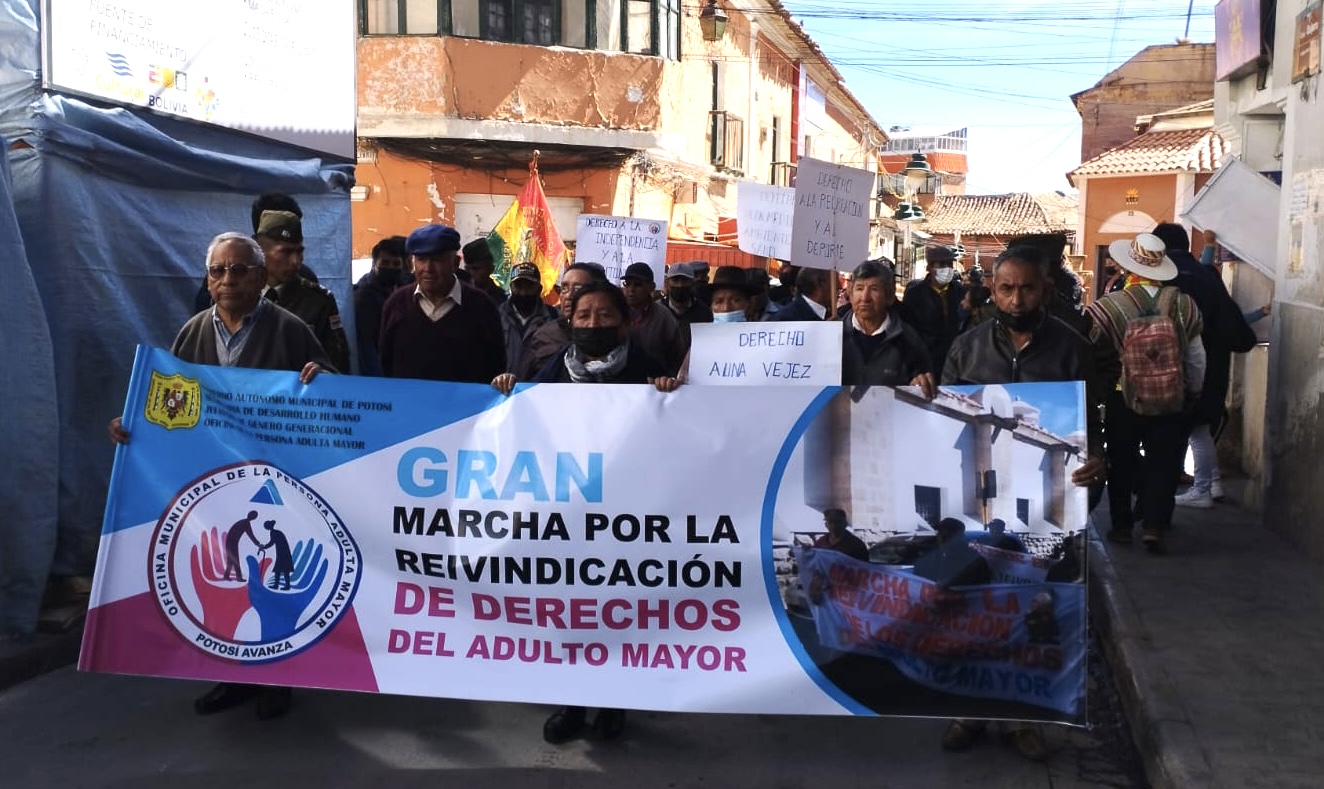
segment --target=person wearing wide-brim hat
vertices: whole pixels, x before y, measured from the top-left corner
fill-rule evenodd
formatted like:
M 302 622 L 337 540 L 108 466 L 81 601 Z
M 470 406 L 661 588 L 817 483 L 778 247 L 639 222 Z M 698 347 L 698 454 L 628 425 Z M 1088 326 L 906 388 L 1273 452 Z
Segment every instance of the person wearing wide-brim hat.
M 1166 244 L 1158 236 L 1148 233 L 1141 233 L 1134 238 L 1114 241 L 1108 247 L 1109 255 L 1123 269 L 1134 276 L 1158 282 L 1166 282 L 1176 278 L 1178 271 L 1176 265 L 1166 254 Z
M 1177 267 L 1166 254 L 1166 244 L 1156 235 L 1144 233 L 1109 244 L 1109 254 L 1127 274 L 1124 288 L 1095 300 L 1087 309 L 1094 322 L 1091 341 L 1109 340 L 1122 358 L 1122 375 L 1108 395 L 1105 423 L 1111 527 L 1107 537 L 1116 543 L 1131 544 L 1133 521 L 1133 494 L 1138 495 L 1143 513 L 1142 542 L 1153 553 L 1164 553 L 1166 532 L 1170 529 L 1186 440 L 1186 411 L 1198 401 L 1204 380 L 1207 357 L 1200 337 L 1204 322 L 1193 298 L 1167 283 L 1177 276 Z M 1139 471 L 1139 448 L 1144 447 L 1144 472 Z

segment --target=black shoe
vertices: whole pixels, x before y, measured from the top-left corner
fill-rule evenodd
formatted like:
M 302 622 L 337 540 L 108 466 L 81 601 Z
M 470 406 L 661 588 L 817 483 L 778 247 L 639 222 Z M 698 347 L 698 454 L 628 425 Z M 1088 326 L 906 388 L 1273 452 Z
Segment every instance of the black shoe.
M 613 740 L 619 738 L 625 730 L 626 710 L 602 708 L 593 721 L 593 729 L 598 738 L 605 740 Z
M 949 751 L 965 751 L 972 747 L 977 740 L 985 732 L 986 724 L 981 721 L 974 721 L 952 720 L 943 734 L 941 742 L 942 748 Z
M 543 732 L 544 741 L 553 744 L 561 744 L 579 736 L 584 728 L 586 721 L 586 711 L 584 707 L 564 706 L 557 709 L 545 722 Z
M 287 687 L 266 687 L 261 689 L 257 699 L 256 716 L 259 720 L 270 720 L 286 715 L 291 707 L 292 689 Z
M 1149 553 L 1157 555 L 1161 555 L 1166 554 L 1167 550 L 1163 532 L 1157 529 L 1150 529 L 1148 528 L 1143 531 L 1141 538 L 1142 544 Z
M 208 715 L 228 710 L 257 696 L 261 689 L 257 686 L 232 683 L 220 683 L 194 701 L 195 712 L 200 715 Z
M 1107 534 L 1107 539 L 1114 543 L 1130 546 L 1133 541 L 1131 529 L 1127 528 L 1112 527 Z

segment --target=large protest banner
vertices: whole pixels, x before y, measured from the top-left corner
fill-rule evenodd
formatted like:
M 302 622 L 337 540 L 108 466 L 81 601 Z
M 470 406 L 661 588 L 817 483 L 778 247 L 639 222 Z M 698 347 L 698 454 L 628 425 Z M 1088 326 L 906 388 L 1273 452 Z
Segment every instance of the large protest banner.
M 305 387 L 290 373 L 189 365 L 157 349 L 139 349 L 123 417 L 132 440 L 118 449 L 80 664 L 84 670 L 460 698 L 714 712 L 963 716 L 1083 722 L 1085 632 L 1077 539 L 1085 523 L 1085 495 L 1066 481 L 1084 457 L 1083 390 L 1077 383 L 943 389 L 931 402 L 909 388 L 687 387 L 666 395 L 646 386 L 532 385 L 505 398 L 487 386 L 323 375 Z M 1043 578 L 1008 578 L 972 546 L 984 541 L 999 552 L 1033 554 L 1047 567 Z M 824 513 L 843 509 L 866 556 L 847 558 Z M 674 463 L 658 463 L 661 446 L 675 447 Z

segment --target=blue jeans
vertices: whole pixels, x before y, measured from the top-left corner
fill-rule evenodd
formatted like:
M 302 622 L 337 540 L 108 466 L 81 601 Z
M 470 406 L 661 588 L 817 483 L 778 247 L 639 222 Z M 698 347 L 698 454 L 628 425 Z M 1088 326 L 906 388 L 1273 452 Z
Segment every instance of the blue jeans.
M 1221 479 L 1215 443 L 1208 423 L 1196 425 L 1191 431 L 1189 442 L 1194 462 L 1194 482 L 1192 488 L 1202 494 L 1210 494 L 1214 484 L 1221 484 Z

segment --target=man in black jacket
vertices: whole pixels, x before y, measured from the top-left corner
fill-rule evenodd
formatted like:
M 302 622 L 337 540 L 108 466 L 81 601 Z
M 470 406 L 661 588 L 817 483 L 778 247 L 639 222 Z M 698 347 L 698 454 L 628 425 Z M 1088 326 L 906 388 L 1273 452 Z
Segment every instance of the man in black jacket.
M 354 286 L 353 295 L 360 376 L 383 376 L 378 347 L 380 332 L 382 309 L 386 301 L 396 288 L 413 282 L 413 276 L 405 271 L 408 254 L 405 247 L 406 239 L 399 235 L 380 240 L 372 249 L 373 266 Z
M 941 370 L 950 346 L 964 322 L 964 314 L 960 306 L 965 294 L 964 286 L 955 278 L 953 250 L 944 246 L 933 246 L 926 249 L 928 272 L 924 278 L 907 284 L 900 308 L 900 317 L 914 328 L 924 340 L 935 369 Z
M 955 339 L 942 372 L 942 385 L 1069 381 L 1086 381 L 1089 459 L 1072 474 L 1072 482 L 1080 487 L 1101 485 L 1106 471 L 1102 443 L 1102 426 L 1098 416 L 1099 397 L 1112 383 L 1099 380 L 1095 374 L 1090 343 L 1062 321 L 1050 315 L 1045 307 L 1051 285 L 1049 268 L 1038 248 L 1018 245 L 1000 254 L 993 263 L 991 289 L 997 315 Z M 987 724 L 982 720 L 952 720 L 941 742 L 946 750 L 963 750 L 971 746 Z M 1038 727 L 1020 724 L 1010 732 L 1014 746 L 1026 759 L 1043 760 L 1049 753 Z
M 992 298 L 997 310 L 994 320 L 984 322 L 955 339 L 940 377 L 943 385 L 1067 381 L 1080 380 L 1086 382 L 1090 459 L 1072 476 L 1075 484 L 1096 485 L 1102 481 L 1105 467 L 1102 446 L 1102 429 L 1097 407 L 1113 383 L 1097 375 L 1093 361 L 1093 349 L 1087 340 L 1062 321 L 1048 314 L 1045 306 L 1049 285 L 1047 266 L 1036 248 L 1021 246 L 1005 250 L 993 263 Z
M 932 370 L 924 343 L 916 331 L 894 315 L 892 308 L 895 303 L 895 276 L 891 269 L 877 261 L 867 261 L 857 266 L 852 275 L 850 295 L 851 310 L 843 316 L 842 381 L 845 386 L 881 385 L 900 386 L 912 384 L 932 387 Z
M 1192 298 L 1205 322 L 1201 338 L 1206 352 L 1206 369 L 1201 395 L 1191 412 L 1188 428 L 1192 444 L 1198 443 L 1195 481 L 1190 490 L 1174 499 L 1179 506 L 1207 508 L 1223 494 L 1216 474 L 1217 464 L 1213 435 L 1219 430 L 1224 417 L 1230 370 L 1231 354 L 1249 352 L 1256 343 L 1256 338 L 1239 305 L 1232 299 L 1220 277 L 1211 267 L 1202 266 L 1191 254 L 1189 236 L 1181 224 L 1159 223 L 1152 232 L 1165 243 L 1167 256 L 1177 266 L 1178 273 L 1172 284 Z
M 821 269 L 803 268 L 798 271 L 795 287 L 798 295 L 777 313 L 772 320 L 779 321 L 817 321 L 826 319 L 830 296 L 829 272 Z

